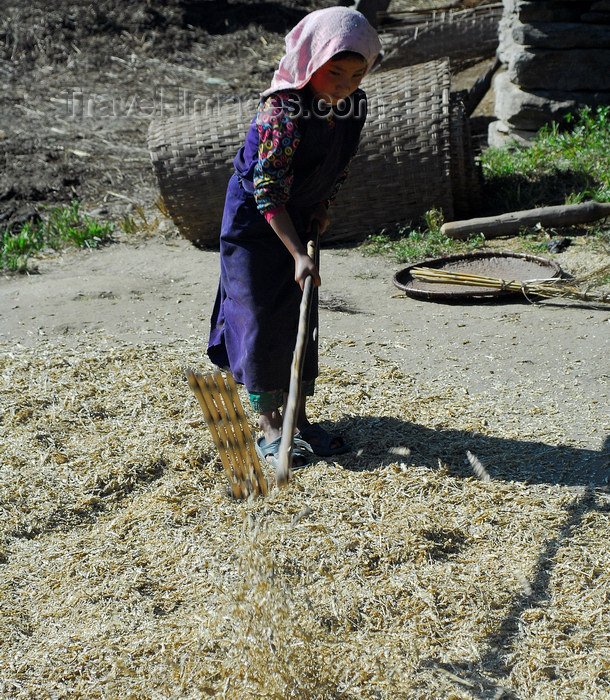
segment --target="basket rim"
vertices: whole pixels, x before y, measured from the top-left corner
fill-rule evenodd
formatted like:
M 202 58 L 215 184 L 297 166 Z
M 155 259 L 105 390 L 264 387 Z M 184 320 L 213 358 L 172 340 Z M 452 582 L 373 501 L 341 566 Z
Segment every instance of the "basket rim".
M 424 266 L 435 268 L 441 268 L 450 263 L 480 259 L 503 258 L 522 260 L 535 263 L 549 270 L 549 277 L 555 278 L 563 276 L 563 272 L 558 263 L 551 259 L 525 253 L 518 253 L 510 251 L 479 251 L 470 253 L 458 254 L 424 260 L 411 264 L 395 273 L 393 277 L 393 284 L 411 297 L 428 300 L 453 300 L 502 297 L 518 294 L 518 292 L 493 288 L 477 287 L 479 288 L 456 286 L 452 291 L 450 283 L 441 285 L 449 289 L 441 291 L 434 285 L 415 278 L 411 274 L 412 268 Z

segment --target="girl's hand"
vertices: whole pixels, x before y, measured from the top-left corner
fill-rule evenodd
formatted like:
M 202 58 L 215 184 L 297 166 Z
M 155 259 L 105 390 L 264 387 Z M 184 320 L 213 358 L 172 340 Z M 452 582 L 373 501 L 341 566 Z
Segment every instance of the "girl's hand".
M 314 286 L 318 287 L 322 283 L 316 266 L 310 256 L 305 253 L 300 253 L 295 256 L 295 280 L 303 291 L 304 289 L 305 282 L 308 276 L 313 276 Z
M 309 226 L 308 231 L 311 231 L 311 228 L 314 221 L 318 222 L 319 234 L 322 235 L 329 225 L 329 220 L 328 211 L 324 203 L 320 202 L 312 211 L 309 218 Z
M 316 265 L 306 252 L 293 224 L 292 220 L 286 210 L 282 210 L 272 217 L 270 221 L 270 225 L 289 251 L 293 257 L 295 262 L 295 280 L 303 291 L 306 278 L 312 275 L 315 286 L 319 286 L 321 282 L 319 274 Z

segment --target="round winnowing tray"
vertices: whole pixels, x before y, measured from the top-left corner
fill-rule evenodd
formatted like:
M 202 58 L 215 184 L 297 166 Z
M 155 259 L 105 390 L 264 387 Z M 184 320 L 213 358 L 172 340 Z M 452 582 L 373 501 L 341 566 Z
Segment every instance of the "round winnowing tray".
M 551 260 L 531 255 L 506 252 L 477 252 L 468 254 L 450 256 L 426 261 L 411 265 L 397 272 L 394 277 L 394 284 L 408 295 L 412 297 L 429 300 L 446 301 L 481 298 L 492 298 L 516 293 L 492 287 L 470 286 L 437 282 L 428 282 L 415 278 L 410 271 L 416 267 L 428 267 L 445 271 L 473 274 L 519 282 L 561 277 L 562 272 L 558 264 Z

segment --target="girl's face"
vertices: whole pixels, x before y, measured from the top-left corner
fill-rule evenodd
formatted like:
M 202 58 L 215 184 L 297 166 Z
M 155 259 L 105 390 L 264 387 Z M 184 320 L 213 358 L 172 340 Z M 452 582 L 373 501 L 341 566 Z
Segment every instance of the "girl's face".
M 317 70 L 312 76 L 308 84 L 314 96 L 334 105 L 351 94 L 358 88 L 367 68 L 366 60 L 357 56 L 351 56 L 335 60 L 331 59 Z

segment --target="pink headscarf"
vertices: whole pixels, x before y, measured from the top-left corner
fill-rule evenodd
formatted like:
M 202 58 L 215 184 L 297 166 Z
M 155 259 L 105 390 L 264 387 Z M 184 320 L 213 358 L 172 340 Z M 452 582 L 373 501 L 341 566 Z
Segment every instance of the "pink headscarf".
M 281 90 L 302 88 L 309 80 L 315 71 L 322 66 L 336 54 L 343 51 L 352 51 L 360 54 L 367 60 L 367 72 L 371 68 L 382 47 L 375 30 L 361 13 L 346 7 L 332 7 L 311 12 L 298 23 L 285 37 L 286 51 L 273 77 L 270 88 L 260 94 L 264 97 Z

